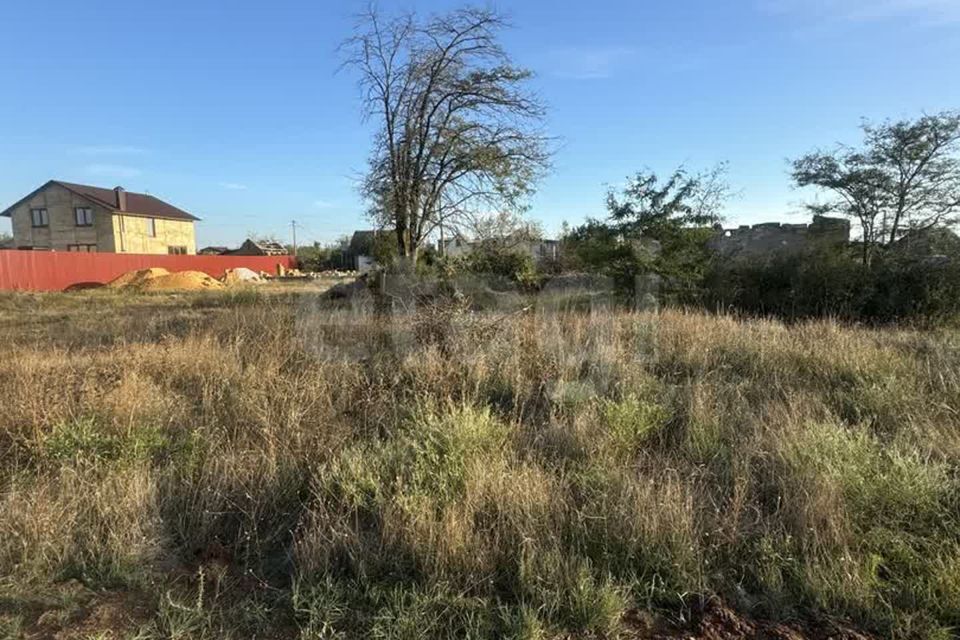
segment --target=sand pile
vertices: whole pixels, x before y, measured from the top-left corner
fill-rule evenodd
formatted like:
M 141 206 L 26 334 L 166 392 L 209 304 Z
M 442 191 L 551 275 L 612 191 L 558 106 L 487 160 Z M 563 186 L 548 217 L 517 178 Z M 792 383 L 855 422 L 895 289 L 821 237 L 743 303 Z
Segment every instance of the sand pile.
M 204 273 L 196 271 L 183 271 L 144 280 L 137 288 L 143 292 L 166 291 L 195 291 L 223 289 L 225 285 L 219 281 Z
M 170 275 L 169 271 L 163 268 L 146 268 L 125 273 L 111 281 L 106 286 L 117 289 L 134 288 L 139 288 L 147 281 L 158 277 Z
M 221 280 L 224 284 L 229 285 L 237 284 L 262 282 L 263 278 L 256 272 L 250 269 L 243 267 L 226 270 Z

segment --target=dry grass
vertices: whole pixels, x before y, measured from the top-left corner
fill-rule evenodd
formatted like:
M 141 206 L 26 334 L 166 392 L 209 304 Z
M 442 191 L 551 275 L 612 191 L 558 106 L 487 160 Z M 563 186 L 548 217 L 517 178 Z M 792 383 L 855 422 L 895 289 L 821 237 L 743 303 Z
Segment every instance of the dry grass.
M 777 619 L 835 616 L 888 637 L 946 637 L 960 620 L 960 341 L 957 334 L 857 329 L 821 322 L 793 326 L 689 313 L 449 314 L 426 334 L 414 320 L 325 307 L 301 292 L 277 295 L 253 293 L 133 297 L 101 292 L 44 296 L 8 295 L 0 299 L 0 324 L 8 338 L 0 346 L 0 597 L 15 604 L 73 578 L 92 588 L 144 593 L 152 612 L 139 637 L 555 637 L 566 633 L 611 637 L 622 631 L 624 611 L 637 608 L 678 615 L 696 598 L 717 595 L 751 613 Z M 31 625 L 27 609 L 6 606 L 0 630 Z

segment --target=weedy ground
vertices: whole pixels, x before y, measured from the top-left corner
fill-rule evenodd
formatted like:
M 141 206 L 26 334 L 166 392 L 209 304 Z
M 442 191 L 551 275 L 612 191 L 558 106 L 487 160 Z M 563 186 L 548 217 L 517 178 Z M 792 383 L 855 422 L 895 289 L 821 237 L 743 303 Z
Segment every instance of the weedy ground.
M 375 313 L 349 304 L 335 309 L 304 291 L 267 295 L 255 291 L 137 297 L 96 291 L 71 294 L 6 294 L 0 303 L 0 637 L 275 638 L 463 638 L 656 637 L 655 619 L 681 624 L 712 600 L 755 618 L 795 625 L 841 623 L 884 638 L 951 637 L 960 616 L 960 333 L 844 327 L 829 321 L 793 325 L 680 311 L 643 314 L 612 310 L 499 313 Z

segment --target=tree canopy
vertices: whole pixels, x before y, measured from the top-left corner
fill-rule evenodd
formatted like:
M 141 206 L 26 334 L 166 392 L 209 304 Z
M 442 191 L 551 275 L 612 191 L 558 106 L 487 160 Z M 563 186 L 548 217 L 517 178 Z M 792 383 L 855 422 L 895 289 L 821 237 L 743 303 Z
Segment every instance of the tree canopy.
M 429 235 L 444 226 L 452 230 L 471 225 L 490 212 L 520 210 L 549 160 L 548 140 L 540 129 L 545 109 L 527 85 L 532 73 L 514 64 L 497 39 L 507 24 L 501 15 L 490 9 L 467 8 L 423 19 L 411 13 L 387 19 L 372 8 L 360 17 L 356 34 L 345 42 L 346 65 L 358 72 L 367 117 L 377 120 L 378 127 L 362 191 L 370 203 L 373 219 L 395 230 L 399 254 L 413 260 Z
M 578 266 L 610 275 L 622 291 L 630 290 L 637 275 L 650 272 L 671 278 L 677 289 L 688 288 L 704 274 L 710 259 L 705 243 L 714 233 L 713 226 L 722 220 L 721 214 L 724 204 L 733 195 L 725 177 L 727 165 L 721 164 L 707 171 L 692 172 L 681 166 L 662 179 L 654 172 L 648 170 L 637 172 L 619 192 L 612 189 L 607 194 L 608 219 L 604 220 L 589 219 L 565 235 L 565 244 L 574 255 Z
M 607 206 L 610 220 L 621 234 L 652 237 L 662 241 L 665 234 L 671 234 L 682 228 L 711 226 L 721 220 L 720 211 L 731 193 L 725 178 L 727 168 L 724 163 L 709 170 L 693 173 L 682 166 L 675 170 L 665 179 L 661 180 L 654 171 L 641 171 L 631 178 L 619 194 L 611 189 L 607 195 Z
M 877 246 L 891 243 L 909 232 L 940 226 L 955 225 L 960 217 L 960 112 L 945 112 L 934 115 L 925 115 L 915 120 L 885 121 L 879 124 L 865 123 L 862 127 L 864 138 L 860 148 L 841 145 L 830 151 L 817 150 L 793 161 L 792 178 L 797 186 L 818 188 L 833 196 L 827 202 L 810 205 L 818 213 L 834 212 L 855 218 L 860 223 L 864 247 L 863 260 L 868 264 Z

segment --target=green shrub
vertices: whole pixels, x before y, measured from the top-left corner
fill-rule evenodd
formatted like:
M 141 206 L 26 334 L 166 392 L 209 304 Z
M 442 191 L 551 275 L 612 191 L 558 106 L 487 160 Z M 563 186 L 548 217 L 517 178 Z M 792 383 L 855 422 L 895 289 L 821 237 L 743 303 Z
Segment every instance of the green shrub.
M 924 535 L 951 525 L 944 521 L 944 514 L 950 513 L 949 499 L 954 488 L 948 469 L 944 465 L 921 459 L 915 452 L 903 453 L 895 446 L 883 444 L 865 431 L 826 424 L 816 424 L 809 427 L 788 447 L 786 454 L 791 476 L 806 477 L 811 481 L 836 486 L 841 493 L 853 525 L 863 534 L 878 528 L 895 529 L 904 533 L 915 531 Z
M 399 588 L 387 591 L 383 597 L 383 603 L 374 616 L 372 627 L 368 637 L 380 640 L 417 640 L 429 638 L 447 639 L 480 640 L 492 637 L 493 620 L 491 608 L 483 600 L 452 592 L 440 586 L 427 589 Z
M 781 255 L 768 259 L 717 261 L 705 279 L 704 300 L 707 308 L 736 309 L 750 314 L 771 315 L 793 319 L 831 316 L 854 321 L 887 322 L 906 320 L 937 322 L 951 319 L 960 313 L 960 263 L 956 260 L 945 262 L 900 259 L 895 255 L 880 255 L 869 268 L 851 254 L 833 251 Z
M 545 551 L 527 559 L 524 564 L 522 578 L 525 591 L 524 597 L 539 610 L 545 619 L 564 630 L 576 633 L 589 633 L 601 637 L 615 637 L 628 604 L 628 599 L 625 590 L 616 585 L 609 577 L 599 576 L 593 570 L 588 560 L 551 551 Z
M 336 496 L 342 503 L 351 507 L 372 507 L 387 495 L 424 496 L 442 506 L 462 495 L 468 462 L 481 456 L 499 451 L 506 443 L 506 431 L 488 411 L 468 408 L 453 408 L 443 412 L 422 410 L 408 420 L 394 437 L 383 442 L 348 450 L 323 473 L 324 494 Z
M 95 463 L 151 461 L 162 456 L 181 453 L 189 455 L 190 442 L 176 442 L 159 428 L 150 426 L 143 426 L 123 432 L 114 431 L 95 418 L 88 417 L 72 421 L 59 423 L 42 439 L 42 455 L 49 460 L 64 463 Z
M 943 553 L 954 559 L 958 548 L 956 497 L 958 487 L 948 467 L 881 441 L 864 430 L 831 424 L 812 424 L 786 440 L 782 454 L 786 465 L 781 479 L 787 527 L 795 542 L 786 539 L 779 546 L 781 557 L 794 559 L 780 564 L 781 577 L 763 579 L 767 587 L 784 588 L 829 609 L 841 609 L 870 618 L 877 626 L 905 626 L 893 619 L 880 603 L 885 602 L 905 611 L 938 609 L 946 602 L 939 597 L 943 589 L 952 589 L 953 581 L 943 581 Z
M 514 249 L 493 244 L 483 244 L 458 260 L 461 268 L 471 273 L 483 276 L 498 278 L 524 286 L 529 286 L 535 284 L 537 277 L 535 264 L 532 257 L 527 253 Z
M 117 459 L 122 452 L 123 442 L 118 436 L 106 432 L 99 427 L 95 419 L 87 418 L 68 423 L 61 423 L 55 426 L 44 441 L 44 451 L 50 459 L 66 461 L 109 461 Z
M 647 440 L 656 434 L 669 417 L 669 411 L 654 402 L 641 400 L 636 395 L 629 395 L 618 401 L 607 401 L 602 408 L 603 418 L 607 428 L 612 452 L 619 457 L 632 457 Z

